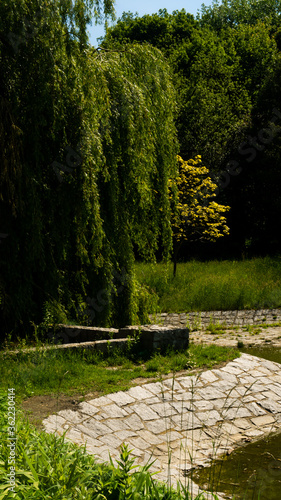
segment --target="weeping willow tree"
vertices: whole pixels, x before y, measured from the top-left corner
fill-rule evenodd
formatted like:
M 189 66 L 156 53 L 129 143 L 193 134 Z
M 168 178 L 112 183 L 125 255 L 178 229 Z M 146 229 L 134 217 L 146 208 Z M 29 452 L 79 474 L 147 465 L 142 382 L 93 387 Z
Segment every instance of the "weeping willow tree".
M 176 146 L 173 112 L 174 97 L 169 68 L 159 51 L 148 46 L 126 46 L 121 50 L 101 53 L 87 45 L 86 27 L 94 4 L 97 18 L 103 5 L 105 14 L 112 12 L 112 2 L 52 1 L 18 0 L 12 3 L 3 0 L 0 6 L 0 111 L 1 115 L 0 136 L 1 151 L 0 194 L 0 318 L 2 332 L 17 330 L 47 318 L 50 310 L 60 311 L 59 320 L 67 317 L 77 320 L 88 310 L 87 317 L 91 323 L 121 325 L 137 320 L 136 284 L 133 269 L 135 251 L 144 258 L 153 259 L 159 246 L 166 257 L 171 247 L 170 209 L 167 180 L 174 175 Z

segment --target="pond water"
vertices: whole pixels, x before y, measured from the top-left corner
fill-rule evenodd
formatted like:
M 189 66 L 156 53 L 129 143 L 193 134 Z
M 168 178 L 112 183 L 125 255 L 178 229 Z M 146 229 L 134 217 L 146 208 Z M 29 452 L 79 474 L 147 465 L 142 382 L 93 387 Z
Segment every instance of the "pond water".
M 255 356 L 279 363 L 281 364 L 281 348 L 271 347 L 266 346 L 268 347 L 259 347 L 245 348 L 241 349 L 241 353 L 242 352 Z M 281 500 L 281 496 L 280 494 L 280 498 Z
M 265 439 L 254 442 L 239 448 L 224 459 L 214 461 L 211 466 L 194 471 L 191 476 L 194 481 L 206 490 L 224 493 L 227 498 L 238 500 L 281 500 L 281 432 Z M 277 362 L 281 364 L 281 349 L 265 347 L 266 348 L 242 348 L 243 352 Z

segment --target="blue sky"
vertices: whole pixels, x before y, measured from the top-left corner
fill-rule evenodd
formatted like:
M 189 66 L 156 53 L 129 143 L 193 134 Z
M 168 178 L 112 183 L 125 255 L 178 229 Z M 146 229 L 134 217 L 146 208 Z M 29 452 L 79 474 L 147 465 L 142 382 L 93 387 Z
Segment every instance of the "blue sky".
M 169 13 L 171 13 L 175 10 L 180 10 L 184 8 L 187 12 L 196 16 L 198 10 L 200 10 L 202 2 L 209 6 L 212 2 L 211 0 L 188 0 L 119 0 L 115 0 L 115 9 L 117 18 L 121 17 L 122 13 L 129 11 L 133 13 L 137 12 L 141 16 L 145 14 L 150 14 L 158 12 L 158 10 L 166 8 Z M 101 25 L 93 25 L 89 28 L 90 38 L 90 43 L 95 46 L 98 46 L 96 39 L 99 37 L 104 35 L 104 27 Z

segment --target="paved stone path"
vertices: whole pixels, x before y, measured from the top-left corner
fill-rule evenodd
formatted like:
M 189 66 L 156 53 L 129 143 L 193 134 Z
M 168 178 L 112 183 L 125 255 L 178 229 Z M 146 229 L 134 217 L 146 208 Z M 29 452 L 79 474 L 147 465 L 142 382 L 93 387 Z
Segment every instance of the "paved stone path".
M 145 464 L 149 459 L 156 460 L 151 470 L 159 471 L 158 480 L 167 481 L 168 468 L 172 483 L 176 484 L 177 480 L 185 481 L 184 476 L 192 467 L 207 465 L 212 457 L 231 452 L 236 447 L 244 443 L 281 429 L 281 365 L 243 353 L 241 356 L 220 369 L 213 369 L 190 376 L 179 376 L 154 383 L 146 383 L 124 392 L 115 393 L 85 402 L 80 403 L 78 411 L 64 410 L 43 420 L 43 424 L 47 432 L 61 435 L 65 432 L 66 438 L 78 444 L 86 444 L 87 451 L 103 461 L 108 461 L 108 452 L 115 459 L 119 457 L 120 446 L 123 442 L 128 443 L 137 464 Z M 192 483 L 193 494 L 197 494 L 200 489 Z
M 242 343 L 244 347 L 276 347 L 281 348 L 281 327 L 267 327 L 253 327 L 247 330 L 238 328 L 237 330 L 229 329 L 224 329 L 220 331 L 216 331 L 210 332 L 206 330 L 196 331 L 191 331 L 189 334 L 189 339 L 191 343 L 209 345 L 213 343 L 218 346 L 224 346 L 237 348 L 238 342 Z
M 210 344 L 214 342 L 218 345 L 232 347 L 236 347 L 239 341 L 243 343 L 245 347 L 254 347 L 262 346 L 281 347 L 281 309 L 265 309 L 261 310 L 221 311 L 206 311 L 198 313 L 194 312 L 188 313 L 164 313 L 150 316 L 150 320 L 154 323 L 177 328 L 189 327 L 190 331 L 189 336 L 190 342 L 195 343 Z M 209 324 L 213 325 L 213 328 L 208 330 Z
M 236 326 L 255 325 L 265 323 L 272 324 L 281 321 L 281 309 L 249 309 L 251 310 L 206 311 L 200 312 L 178 313 L 163 313 L 155 315 L 150 315 L 151 322 L 155 324 L 159 323 L 164 325 L 172 325 L 179 328 L 188 326 L 192 329 L 198 329 L 205 327 L 211 323 L 224 325 L 229 327 Z

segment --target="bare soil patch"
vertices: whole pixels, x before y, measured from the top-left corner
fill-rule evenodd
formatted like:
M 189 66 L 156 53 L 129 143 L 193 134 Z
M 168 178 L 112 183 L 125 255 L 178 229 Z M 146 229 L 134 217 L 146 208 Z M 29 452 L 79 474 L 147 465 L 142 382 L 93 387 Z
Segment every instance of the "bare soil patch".
M 77 394 L 71 395 L 71 396 L 60 393 L 55 395 L 32 396 L 22 402 L 21 405 L 25 415 L 28 419 L 37 429 L 43 430 L 42 421 L 50 415 L 58 413 L 59 411 L 68 409 L 77 410 L 80 403 L 84 401 L 88 401 L 101 396 L 105 394 L 97 391 L 93 392 L 90 392 L 85 395 Z M 132 386 L 142 385 L 146 383 L 159 381 L 159 378 L 146 378 L 140 377 L 131 381 Z M 200 369 L 179 371 L 174 375 L 178 376 L 189 375 L 193 375 L 205 369 Z M 172 373 L 162 376 L 162 380 L 173 377 Z M 214 368 L 220 368 L 226 365 L 225 362 L 213 367 Z
M 62 410 L 68 409 L 77 410 L 80 402 L 89 400 L 99 396 L 98 392 L 94 393 L 90 393 L 85 396 L 79 394 L 71 396 L 62 394 L 56 395 L 51 395 L 33 396 L 23 401 L 21 405 L 25 415 L 27 416 L 29 421 L 39 429 L 42 429 L 42 421 L 50 415 L 58 412 Z

